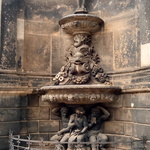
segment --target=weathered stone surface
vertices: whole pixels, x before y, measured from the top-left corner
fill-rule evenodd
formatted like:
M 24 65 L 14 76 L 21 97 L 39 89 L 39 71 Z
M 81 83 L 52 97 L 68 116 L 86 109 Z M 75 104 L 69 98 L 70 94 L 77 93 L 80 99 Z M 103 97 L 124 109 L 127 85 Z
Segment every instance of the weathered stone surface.
M 144 146 L 142 142 L 135 142 L 134 144 L 134 148 L 138 148 L 143 149 L 143 145 Z M 147 147 L 145 148 L 149 150 L 150 148 L 150 142 L 148 141 L 147 141 L 145 146 Z M 142 139 L 141 137 L 140 139 Z
M 120 121 L 118 120 L 122 121 L 120 120 L 125 121 L 132 121 L 132 110 L 131 109 L 127 109 L 121 108 L 123 109 L 118 109 L 114 111 L 114 116 L 115 120 Z
M 133 132 L 133 123 L 125 123 L 125 135 L 130 136 L 132 136 Z
M 111 32 L 102 32 L 98 33 L 94 36 L 92 42 L 93 40 L 92 44 L 94 45 L 94 50 L 95 48 L 96 54 L 97 52 L 100 58 L 100 64 L 102 67 L 103 69 L 104 67 L 105 72 L 109 72 L 113 71 L 113 46 L 114 48 L 113 41 L 113 33 Z
M 0 109 L 0 122 L 13 121 L 19 121 L 20 119 L 20 109 Z
M 115 150 L 113 149 L 120 150 L 127 150 L 131 149 L 131 147 L 130 142 L 131 142 L 129 137 L 127 136 L 121 135 L 117 136 L 119 135 L 112 135 L 114 134 L 108 136 L 109 140 L 110 141 L 118 143 L 116 144 L 110 144 L 112 143 L 108 144 L 107 148 L 108 147 L 107 149 L 110 150 Z
M 20 106 L 20 97 L 18 96 L 13 96 L 5 95 L 1 95 L 0 98 L 1 96 L 0 101 L 0 107 L 3 108 L 19 108 Z
M 135 28 L 130 28 L 132 29 L 128 29 L 119 31 L 115 31 L 114 36 L 114 52 L 115 66 L 115 70 L 119 70 L 122 69 L 134 67 L 137 65 L 137 60 L 136 47 L 136 43 L 134 41 L 136 38 L 136 32 Z
M 117 99 L 113 102 L 105 103 L 105 106 L 108 107 L 115 108 L 119 108 L 123 107 L 123 95 L 118 95 L 118 99 Z
M 24 108 L 23 110 L 23 107 L 20 111 L 20 120 L 27 120 L 28 118 L 28 109 Z
M 143 135 L 147 137 L 147 139 L 150 139 L 150 133 L 149 135 L 150 127 L 149 125 L 146 125 L 142 124 L 144 125 L 140 124 L 134 124 L 133 129 L 133 136 L 136 137 L 141 138 Z
M 31 72 L 42 73 L 42 74 L 46 73 L 50 73 L 50 37 L 48 36 L 37 35 L 33 35 L 25 34 L 25 48 L 24 59 L 25 57 L 24 63 L 24 67 L 25 71 Z M 34 55 L 34 60 L 33 58 Z
M 141 28 L 141 35 L 140 33 L 141 39 L 142 44 L 150 43 L 149 33 L 150 27 L 150 23 L 149 16 L 148 14 L 150 13 L 150 9 L 148 8 L 150 8 L 150 4 L 148 0 L 144 0 L 146 1 L 138 1 L 138 5 L 140 6 L 139 9 L 140 13 L 140 17 L 139 19 L 141 27 L 140 30 Z
M 39 18 L 35 19 L 37 20 L 26 20 L 25 23 L 25 27 L 26 33 L 30 34 L 43 35 L 48 35 L 52 34 L 56 32 L 58 32 L 59 27 L 58 23 L 56 26 L 56 23 L 51 20 L 49 20 L 45 18 L 43 20 Z
M 9 141 L 8 143 L 9 139 L 8 137 L 1 137 L 0 140 L 0 149 L 3 150 L 8 150 L 9 148 Z
M 62 38 L 57 35 L 51 37 L 52 47 L 51 51 L 52 55 L 52 74 L 54 74 L 58 73 L 65 62 L 65 60 L 66 50 L 70 48 L 69 47 L 70 42 L 65 35 L 63 39 L 63 36 Z M 66 44 L 67 43 L 69 44 Z
M 16 67 L 17 71 L 22 71 L 23 69 L 23 58 L 24 44 L 24 40 L 17 40 L 17 50 L 16 63 Z M 18 34 L 19 34 L 19 33 L 18 32 Z
M 38 109 L 36 108 L 32 108 L 28 110 L 28 119 L 33 120 L 48 120 L 50 116 L 50 113 L 49 108 L 43 107 L 39 108 Z
M 105 122 L 104 125 L 104 131 L 105 133 L 114 134 L 124 134 L 124 124 L 123 123 L 118 121 L 119 122 L 112 121 L 110 122 Z
M 16 61 L 15 62 L 16 52 L 16 32 L 17 8 L 17 0 L 12 0 L 11 2 L 6 0 L 2 1 L 2 29 L 3 33 L 2 40 L 2 47 L 1 56 L 0 54 L 2 68 L 9 69 L 15 69 Z
M 141 108 L 150 108 L 150 103 L 149 98 L 150 100 L 150 94 L 148 93 L 136 93 L 132 94 L 124 94 L 123 97 L 123 106 L 126 107 Z
M 38 107 L 39 105 L 39 96 L 34 94 L 35 95 L 29 95 L 28 100 L 28 106 L 31 107 Z
M 28 133 L 37 133 L 38 131 L 38 121 L 28 121 L 27 126 Z
M 7 123 L 0 123 L 0 136 L 8 136 L 9 134 L 10 129 L 12 132 L 13 130 L 14 135 L 17 134 L 19 134 L 20 130 L 20 123 L 18 122 L 14 123 L 16 122 L 13 123 L 9 122 Z
M 21 121 L 20 124 L 20 134 L 27 134 L 28 129 L 27 128 L 27 122 L 25 121 Z
M 125 150 L 129 150 L 131 147 L 130 142 L 131 142 L 129 138 L 127 137 L 122 136 L 118 137 L 120 136 L 115 136 L 114 138 L 116 142 L 118 142 L 118 144 L 116 146 L 116 148 Z M 125 142 L 126 142 L 126 143 L 125 144 Z
M 29 106 L 28 105 L 28 97 L 26 96 L 20 96 L 20 106 L 21 108 Z
M 21 95 L 22 93 L 24 96 L 26 92 L 26 94 L 31 94 L 32 92 L 32 88 L 35 87 L 40 87 L 48 83 L 49 81 L 50 83 L 50 77 L 36 76 L 30 76 L 18 75 L 14 74 L 14 71 L 10 71 L 10 74 L 9 74 L 4 71 L 0 71 L 0 94 L 3 94 L 4 97 L 4 94 L 8 96 L 8 93 L 14 93 L 14 94 L 10 96 L 14 97 L 17 96 L 18 91 L 22 91 Z
M 40 121 L 39 124 L 39 131 L 40 133 L 51 132 L 55 132 L 59 130 L 59 121 Z
M 119 15 L 126 11 L 129 11 L 134 10 L 136 2 L 135 4 L 135 0 L 129 1 L 127 1 L 123 2 L 125 1 L 113 0 L 107 0 L 103 2 L 94 0 L 90 3 L 86 3 L 87 8 L 91 13 L 91 11 L 98 12 L 100 13 L 98 14 L 101 14 L 103 18 L 112 18 L 110 17 L 115 16 L 119 14 Z
M 25 17 L 28 19 L 39 19 L 41 16 L 45 16 L 45 20 L 46 19 L 52 20 L 56 22 L 64 16 L 69 14 L 73 13 L 75 9 L 77 6 L 76 1 L 63 1 L 55 0 L 51 1 L 45 0 L 44 2 L 39 0 L 29 1 L 31 0 L 27 0 L 25 1 L 27 12 Z M 55 14 L 55 18 L 54 16 Z M 46 10 L 48 11 L 45 11 Z
M 133 121 L 137 123 L 150 124 L 150 109 L 143 110 L 141 109 L 137 110 L 139 109 L 135 109 L 134 111 L 133 109 Z

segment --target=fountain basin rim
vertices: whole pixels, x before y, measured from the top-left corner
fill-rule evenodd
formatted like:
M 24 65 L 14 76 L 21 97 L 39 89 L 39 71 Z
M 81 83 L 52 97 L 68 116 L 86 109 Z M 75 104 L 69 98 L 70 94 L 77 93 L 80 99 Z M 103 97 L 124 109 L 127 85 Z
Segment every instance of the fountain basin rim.
M 104 85 L 99 84 L 95 85 L 59 85 L 49 86 L 45 86 L 39 89 L 42 90 L 50 90 L 65 89 L 107 89 L 116 90 L 120 90 L 122 89 L 118 86 Z
M 100 24 L 105 22 L 100 18 L 94 15 L 88 14 L 70 14 L 72 15 L 68 15 L 63 18 L 59 21 L 59 25 L 60 25 L 73 21 L 82 20 L 86 20 L 91 21 L 89 20 L 97 22 Z

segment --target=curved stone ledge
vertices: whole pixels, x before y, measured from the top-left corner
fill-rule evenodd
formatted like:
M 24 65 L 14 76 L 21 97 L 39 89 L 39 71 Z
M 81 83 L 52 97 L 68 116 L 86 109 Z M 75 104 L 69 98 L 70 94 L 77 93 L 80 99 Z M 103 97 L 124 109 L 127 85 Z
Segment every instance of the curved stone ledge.
M 119 87 L 106 85 L 60 85 L 58 86 L 46 86 L 41 88 L 40 91 L 46 93 L 41 96 L 42 101 L 48 101 L 52 103 L 58 103 L 75 104 L 85 104 L 102 103 L 111 102 L 116 100 L 121 91 L 121 90 Z

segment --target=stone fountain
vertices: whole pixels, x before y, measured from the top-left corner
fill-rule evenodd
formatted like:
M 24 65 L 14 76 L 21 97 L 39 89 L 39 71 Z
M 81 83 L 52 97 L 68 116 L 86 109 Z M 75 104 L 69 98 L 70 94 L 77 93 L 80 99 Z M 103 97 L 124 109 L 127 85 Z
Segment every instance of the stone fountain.
M 53 80 L 53 85 L 47 86 L 42 87 L 40 90 L 42 93 L 41 99 L 44 101 L 48 101 L 51 103 L 75 104 L 77 105 L 75 111 L 75 115 L 73 114 L 68 117 L 66 117 L 67 123 L 59 133 L 59 134 L 64 134 L 62 139 L 59 139 L 59 141 L 64 142 L 68 141 L 73 142 L 75 141 L 80 142 L 84 141 L 85 136 L 92 127 L 96 125 L 96 131 L 98 136 L 99 132 L 99 129 L 103 121 L 101 120 L 106 120 L 110 113 L 100 106 L 94 109 L 94 111 L 98 112 L 97 116 L 92 115 L 91 120 L 96 120 L 94 124 L 93 121 L 89 123 L 87 122 L 85 110 L 81 107 L 78 107 L 84 104 L 90 105 L 93 104 L 99 105 L 101 103 L 106 103 L 115 101 L 118 97 L 118 96 L 121 91 L 119 87 L 113 86 L 110 80 L 108 75 L 104 71 L 104 70 L 100 65 L 99 57 L 92 45 L 92 35 L 97 32 L 99 32 L 102 27 L 104 23 L 102 19 L 96 16 L 88 14 L 86 9 L 84 6 L 85 1 L 78 0 L 78 5 L 77 9 L 74 14 L 69 15 L 63 18 L 59 21 L 59 25 L 66 34 L 73 36 L 74 42 L 67 51 L 66 59 L 66 63 L 60 70 L 56 75 Z M 75 126 L 75 116 L 81 118 L 80 123 L 85 122 L 84 124 L 86 124 L 81 131 L 81 133 L 77 136 L 72 137 L 72 135 L 68 136 L 68 131 L 73 130 Z M 58 140 L 58 134 L 51 138 L 54 140 Z M 72 150 L 74 148 L 68 143 L 68 150 Z M 107 139 L 105 135 L 101 135 L 100 138 L 106 140 Z M 90 147 L 94 150 L 94 144 Z M 103 113 L 100 117 L 100 110 Z M 89 142 L 91 140 L 93 138 L 89 137 Z M 60 117 L 63 118 L 63 116 Z

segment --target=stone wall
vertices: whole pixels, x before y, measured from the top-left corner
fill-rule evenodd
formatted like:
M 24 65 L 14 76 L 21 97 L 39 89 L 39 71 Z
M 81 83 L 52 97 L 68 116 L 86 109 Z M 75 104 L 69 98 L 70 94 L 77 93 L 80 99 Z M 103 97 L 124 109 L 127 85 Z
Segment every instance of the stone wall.
M 10 129 L 14 131 L 14 134 L 20 134 L 23 136 L 30 134 L 35 140 L 43 136 L 45 140 L 49 140 L 54 133 L 60 129 L 60 125 L 59 118 L 52 114 L 51 109 L 56 105 L 51 105 L 46 102 L 42 102 L 36 92 L 38 88 L 44 85 L 48 85 L 54 75 L 58 72 L 65 61 L 65 52 L 72 42 L 72 37 L 65 34 L 59 27 L 58 22 L 61 18 L 74 12 L 76 8 L 76 0 L 0 0 L 1 16 L 1 38 L 0 61 L 0 149 L 4 150 L 8 149 L 8 134 Z M 142 0 L 129 0 L 125 1 L 115 0 L 107 0 L 103 1 L 89 0 L 86 6 L 89 12 L 102 18 L 105 23 L 104 28 L 98 33 L 93 36 L 93 44 L 101 60 L 101 65 L 110 76 L 113 84 L 121 86 L 123 90 L 118 101 L 112 104 L 102 104 L 111 112 L 111 116 L 104 126 L 104 130 L 109 136 L 110 140 L 120 140 L 129 139 L 130 137 L 139 138 L 145 134 L 149 140 L 150 120 L 149 83 L 150 77 L 149 72 L 150 68 L 149 53 L 150 38 L 149 34 L 150 28 L 149 10 L 150 0 L 140 1 Z M 130 149 L 127 145 L 120 145 L 117 149 Z M 150 147 L 148 142 L 148 150 Z

